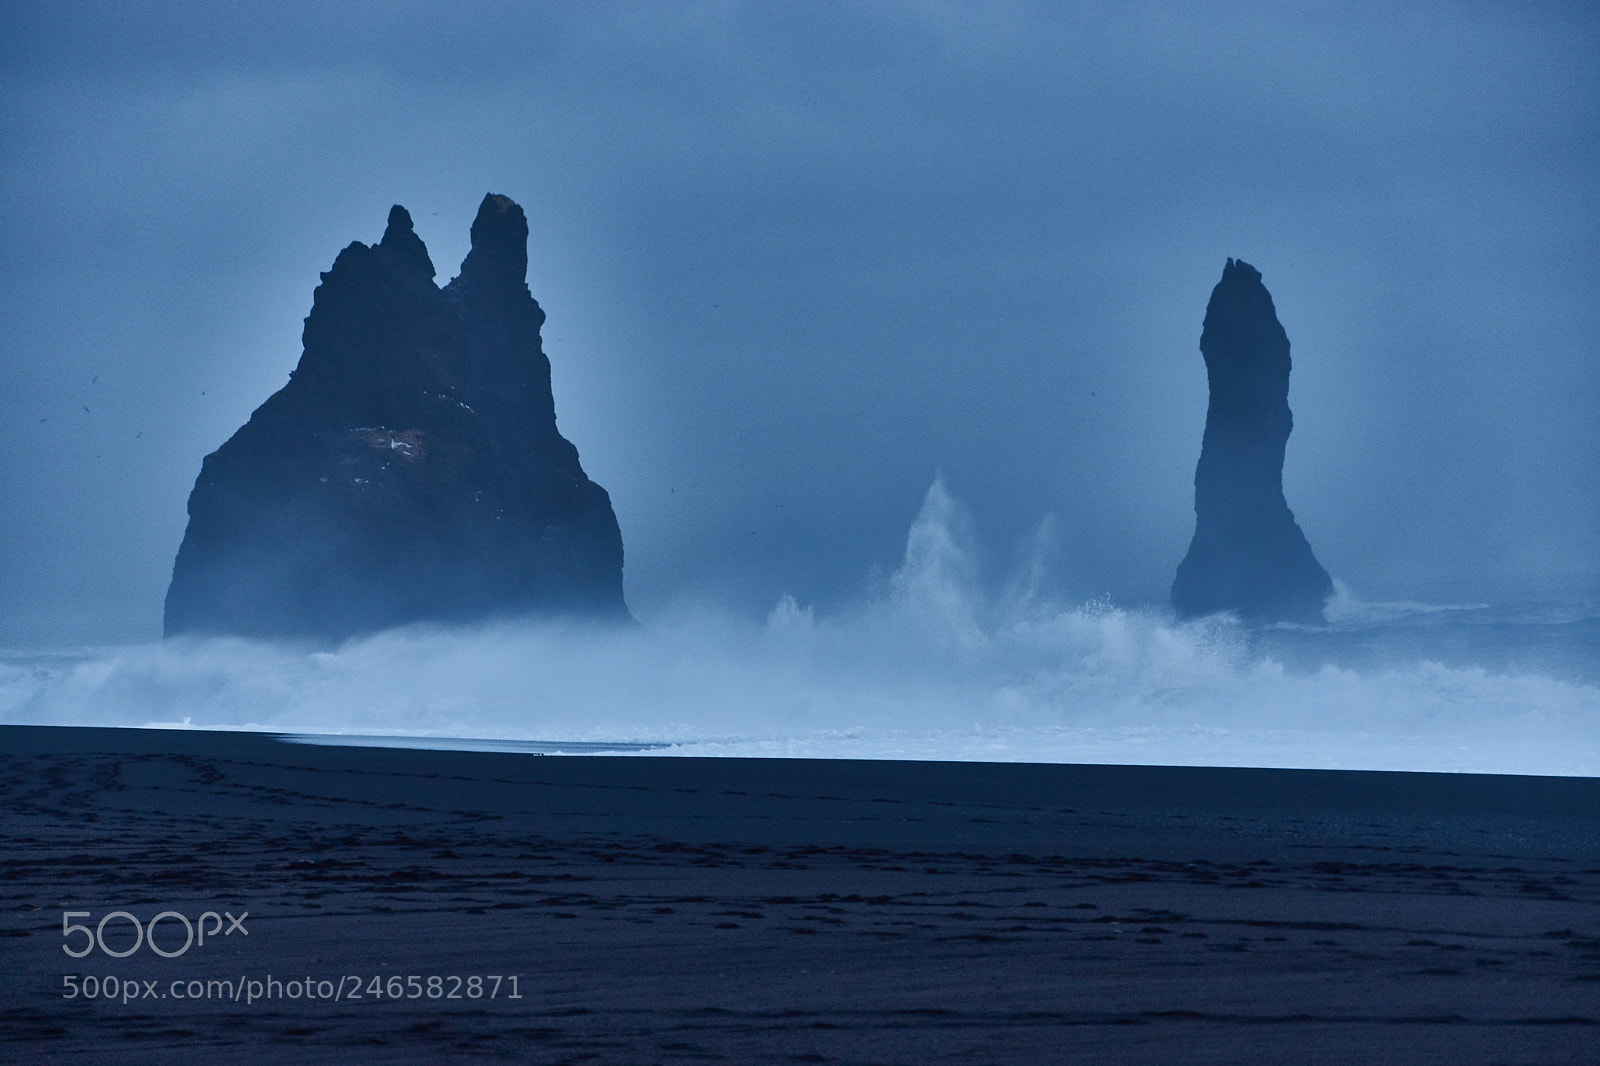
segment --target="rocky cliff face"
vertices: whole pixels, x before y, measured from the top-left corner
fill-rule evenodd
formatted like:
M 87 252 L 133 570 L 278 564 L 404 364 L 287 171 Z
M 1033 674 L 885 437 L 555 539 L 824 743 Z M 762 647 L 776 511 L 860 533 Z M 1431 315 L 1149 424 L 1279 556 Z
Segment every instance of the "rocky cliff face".
M 1333 586 L 1292 515 L 1282 491 L 1282 470 L 1293 419 L 1287 401 L 1291 366 L 1290 345 L 1259 272 L 1245 262 L 1229 259 L 1207 308 L 1200 345 L 1207 369 L 1210 393 L 1202 450 L 1195 476 L 1196 529 L 1188 554 L 1180 565 L 1172 589 L 1172 602 L 1181 619 L 1230 610 L 1248 620 L 1320 623 Z
M 205 460 L 188 504 L 189 523 L 176 560 L 164 610 L 167 636 L 192 632 L 337 640 L 415 621 L 461 621 L 535 612 L 628 620 L 622 592 L 623 541 L 607 493 L 583 474 L 576 449 L 556 429 L 549 363 L 541 348 L 543 313 L 525 286 L 528 229 L 523 211 L 505 196 L 488 195 L 471 228 L 472 246 L 458 277 L 440 290 L 429 255 L 404 208 L 393 207 L 383 239 L 374 247 L 352 242 L 324 274 L 303 332 L 304 353 L 288 384 L 267 400 L 232 438 Z

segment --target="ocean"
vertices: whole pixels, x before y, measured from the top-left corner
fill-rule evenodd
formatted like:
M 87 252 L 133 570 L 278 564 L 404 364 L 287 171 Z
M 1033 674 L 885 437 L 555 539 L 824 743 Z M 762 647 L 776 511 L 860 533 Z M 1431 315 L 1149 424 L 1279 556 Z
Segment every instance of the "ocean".
M 958 542 L 955 505 L 936 482 L 908 537 L 905 561 L 877 593 L 852 606 L 824 614 L 783 596 L 763 620 L 703 607 L 664 609 L 626 630 L 526 621 L 453 629 L 419 627 L 383 633 L 330 650 L 220 638 L 95 647 L 14 646 L 0 649 L 0 723 L 266 730 L 315 740 L 582 753 L 1203 765 L 1600 776 L 1600 603 L 1366 603 L 1341 587 L 1323 627 L 1250 627 L 1226 616 L 1178 624 L 1168 608 L 1119 605 L 1107 597 L 1076 604 L 1051 603 L 1017 580 L 996 593 L 976 586 L 970 546 Z

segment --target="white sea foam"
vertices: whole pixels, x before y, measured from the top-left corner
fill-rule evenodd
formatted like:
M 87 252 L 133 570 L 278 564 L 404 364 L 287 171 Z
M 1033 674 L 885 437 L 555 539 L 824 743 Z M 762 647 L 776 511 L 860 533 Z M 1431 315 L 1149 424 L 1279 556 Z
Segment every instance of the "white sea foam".
M 1324 615 L 1329 625 L 1357 627 L 1397 622 L 1428 616 L 1440 616 L 1455 612 L 1469 612 L 1487 610 L 1490 605 L 1483 603 L 1446 604 L 1433 604 L 1417 601 L 1370 602 L 1362 599 L 1343 582 L 1334 580 L 1335 592 L 1327 603 Z
M 380 634 L 329 652 L 239 640 L 181 640 L 51 657 L 13 655 L 0 665 L 0 722 L 182 726 L 318 733 L 585 743 L 669 743 L 659 754 L 1206 764 L 1600 775 L 1600 686 L 1546 674 L 1416 658 L 1369 668 L 1338 664 L 1336 641 L 1320 666 L 1289 668 L 1244 627 L 1225 618 L 1177 625 L 1163 612 L 1121 609 L 1106 599 L 1066 608 L 1039 600 L 1022 578 L 994 597 L 981 590 L 961 508 L 936 480 L 909 534 L 905 561 L 876 598 L 827 616 L 784 596 L 762 623 L 703 608 L 664 612 L 633 631 L 531 623 L 448 630 L 422 627 Z M 1346 592 L 1334 630 L 1361 633 L 1359 611 L 1384 622 L 1435 610 L 1424 605 L 1355 606 Z

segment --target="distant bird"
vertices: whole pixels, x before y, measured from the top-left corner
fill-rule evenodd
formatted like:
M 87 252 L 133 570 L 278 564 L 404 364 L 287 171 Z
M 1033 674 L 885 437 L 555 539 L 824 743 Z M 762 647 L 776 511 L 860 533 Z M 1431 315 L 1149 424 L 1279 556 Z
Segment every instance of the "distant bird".
M 86 412 L 84 413 L 91 413 L 89 407 L 88 409 L 86 405 L 81 408 Z

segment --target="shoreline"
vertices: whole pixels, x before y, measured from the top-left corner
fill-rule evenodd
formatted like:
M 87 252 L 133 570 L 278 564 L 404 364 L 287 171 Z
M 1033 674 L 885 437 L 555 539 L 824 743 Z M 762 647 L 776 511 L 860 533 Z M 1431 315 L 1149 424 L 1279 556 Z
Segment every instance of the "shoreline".
M 278 1061 L 423 1062 L 456 1057 L 613 1062 L 1454 1061 L 1587 1062 L 1600 1012 L 1600 779 L 1377 771 L 530 754 L 285 743 L 270 733 L 0 725 L 7 983 L 0 1007 L 0 1037 L 10 1061 Z M 60 986 L 75 972 L 171 991 L 173 981 L 420 978 L 419 998 L 196 1003 L 142 994 L 137 1002 L 65 1002 Z M 220 937 L 169 960 L 145 950 L 75 963 L 61 953 L 63 913 L 248 913 L 249 936 Z M 427 977 L 516 976 L 519 999 L 429 1000 Z

